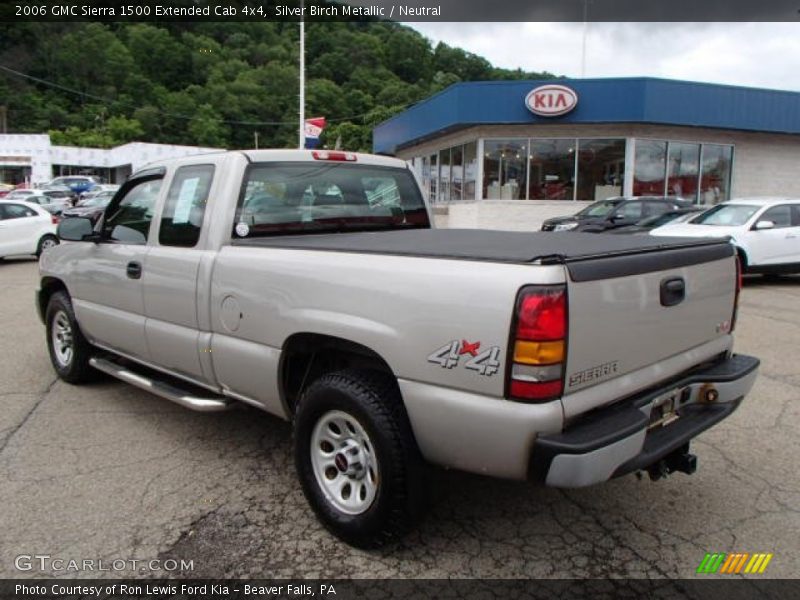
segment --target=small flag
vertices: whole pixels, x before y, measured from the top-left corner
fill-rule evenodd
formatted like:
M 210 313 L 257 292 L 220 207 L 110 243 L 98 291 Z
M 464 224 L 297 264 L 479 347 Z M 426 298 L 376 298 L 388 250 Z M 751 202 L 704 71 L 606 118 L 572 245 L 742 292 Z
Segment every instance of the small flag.
M 305 120 L 305 148 L 309 149 L 316 148 L 319 143 L 321 133 L 322 133 L 326 125 L 326 121 L 325 117 L 309 118 Z

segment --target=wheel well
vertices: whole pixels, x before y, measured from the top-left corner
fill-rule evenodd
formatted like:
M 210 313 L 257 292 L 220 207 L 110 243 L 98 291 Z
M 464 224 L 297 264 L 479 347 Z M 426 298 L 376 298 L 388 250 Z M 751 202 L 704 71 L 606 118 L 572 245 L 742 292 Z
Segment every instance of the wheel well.
M 46 277 L 41 280 L 40 287 L 40 292 L 38 297 L 40 314 L 45 315 L 49 301 L 53 294 L 59 291 L 67 292 L 67 289 L 64 283 L 59 279 L 51 277 Z
M 280 375 L 280 387 L 282 400 L 289 414 L 293 415 L 296 404 L 302 391 L 306 386 L 325 373 L 351 368 L 369 369 L 384 372 L 394 376 L 389 366 L 381 356 L 366 346 L 338 337 L 312 333 L 298 333 L 289 337 L 284 345 L 281 356 Z
M 743 272 L 746 271 L 748 264 L 748 258 L 745 250 L 740 247 L 736 246 L 735 248 L 737 256 L 739 259 L 741 268 Z

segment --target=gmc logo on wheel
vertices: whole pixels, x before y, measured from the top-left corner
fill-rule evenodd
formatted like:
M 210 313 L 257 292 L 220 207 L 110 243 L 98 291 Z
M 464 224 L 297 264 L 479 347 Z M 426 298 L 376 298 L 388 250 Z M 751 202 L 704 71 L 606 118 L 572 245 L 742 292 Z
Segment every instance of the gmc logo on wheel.
M 548 84 L 539 87 L 529 92 L 525 99 L 525 103 L 527 108 L 536 115 L 548 117 L 558 116 L 566 114 L 574 109 L 578 101 L 577 93 L 573 90 L 563 85 Z

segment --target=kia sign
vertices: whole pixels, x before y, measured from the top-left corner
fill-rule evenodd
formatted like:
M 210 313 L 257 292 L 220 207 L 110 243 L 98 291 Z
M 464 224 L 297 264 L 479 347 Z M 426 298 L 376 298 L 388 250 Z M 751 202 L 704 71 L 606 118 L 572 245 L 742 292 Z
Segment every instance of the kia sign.
M 548 84 L 536 88 L 527 94 L 525 101 L 525 105 L 532 112 L 537 115 L 545 117 L 551 117 L 563 115 L 568 113 L 576 107 L 578 100 L 577 92 L 563 85 Z

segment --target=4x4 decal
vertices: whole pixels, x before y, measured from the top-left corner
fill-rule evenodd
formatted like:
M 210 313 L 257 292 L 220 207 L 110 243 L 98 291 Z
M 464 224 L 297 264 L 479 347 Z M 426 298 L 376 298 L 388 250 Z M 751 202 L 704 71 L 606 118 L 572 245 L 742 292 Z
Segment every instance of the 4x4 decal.
M 454 340 L 436 350 L 427 357 L 428 362 L 440 365 L 442 368 L 451 369 L 459 365 L 461 356 L 466 355 L 470 357 L 464 365 L 466 369 L 473 370 L 484 376 L 491 376 L 497 373 L 500 367 L 500 349 L 497 345 L 478 353 L 482 342 L 478 341 L 473 343 L 463 340 Z

